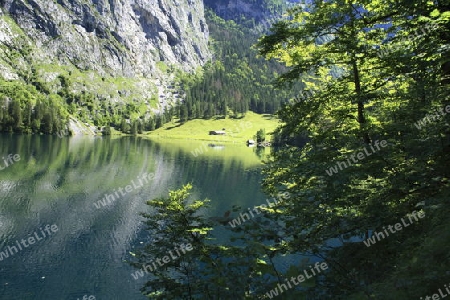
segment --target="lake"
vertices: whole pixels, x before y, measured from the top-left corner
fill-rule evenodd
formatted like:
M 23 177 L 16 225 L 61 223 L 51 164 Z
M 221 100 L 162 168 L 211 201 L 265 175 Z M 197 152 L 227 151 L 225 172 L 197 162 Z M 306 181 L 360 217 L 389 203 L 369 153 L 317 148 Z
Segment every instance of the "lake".
M 140 212 L 148 211 L 146 200 L 167 195 L 168 191 L 180 188 L 183 184 L 193 183 L 192 195 L 197 198 L 212 200 L 207 214 L 211 216 L 221 216 L 234 205 L 240 205 L 243 209 L 264 203 L 267 197 L 260 190 L 261 175 L 259 171 L 264 153 L 242 145 L 229 144 L 206 147 L 204 142 L 190 141 L 152 140 L 131 137 L 113 138 L 89 137 L 68 137 L 2 134 L 0 138 L 0 299 L 17 300 L 79 299 L 92 295 L 99 299 L 147 299 L 138 292 L 146 280 L 134 280 L 130 274 L 136 270 L 125 261 L 137 247 L 142 247 L 150 238 L 144 229 Z M 203 153 L 192 154 L 202 146 Z

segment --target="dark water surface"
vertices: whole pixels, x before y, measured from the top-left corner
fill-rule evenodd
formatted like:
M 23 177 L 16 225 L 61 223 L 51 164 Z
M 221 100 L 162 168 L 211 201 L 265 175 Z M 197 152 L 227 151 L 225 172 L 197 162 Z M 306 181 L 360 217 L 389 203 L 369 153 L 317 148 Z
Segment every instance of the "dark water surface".
M 211 207 L 208 213 L 212 216 L 222 215 L 235 204 L 241 205 L 243 209 L 264 203 L 266 197 L 260 190 L 259 159 L 254 150 L 241 145 L 227 145 L 223 148 L 211 149 L 196 157 L 190 152 L 203 144 L 190 141 L 171 142 L 162 140 L 156 142 L 138 138 L 104 138 L 84 137 L 60 138 L 53 136 L 32 136 L 0 135 L 0 168 L 6 167 L 0 171 L 0 299 L 15 300 L 50 300 L 81 299 L 85 295 L 92 295 L 101 300 L 118 299 L 122 300 L 147 299 L 138 292 L 145 280 L 134 280 L 130 274 L 136 270 L 124 261 L 130 257 L 129 253 L 150 239 L 144 230 L 139 213 L 148 210 L 145 200 L 167 195 L 168 190 L 176 189 L 189 182 L 194 185 L 192 196 L 211 199 Z M 108 205 L 97 208 L 94 204 L 106 195 L 115 192 L 120 196 Z M 5 167 L 8 154 L 19 155 L 20 159 Z M 154 175 L 153 179 L 139 185 L 138 180 L 145 173 Z M 58 226 L 56 232 L 44 228 L 46 224 Z M 132 179 L 136 185 L 125 191 L 126 185 L 132 185 Z M 20 243 L 23 238 L 27 247 Z M 121 187 L 123 195 L 118 191 Z

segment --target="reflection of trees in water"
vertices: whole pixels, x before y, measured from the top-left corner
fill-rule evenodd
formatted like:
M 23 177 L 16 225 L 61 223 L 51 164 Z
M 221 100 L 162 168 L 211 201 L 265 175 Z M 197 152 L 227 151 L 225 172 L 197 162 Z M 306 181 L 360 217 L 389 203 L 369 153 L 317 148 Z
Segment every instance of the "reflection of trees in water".
M 16 135 L 2 134 L 0 138 L 0 157 L 6 153 L 20 154 L 21 159 L 8 169 L 0 173 L 0 195 L 7 193 L 1 187 L 4 182 L 13 187 L 7 194 L 13 195 L 16 200 L 10 199 L 3 203 L 12 211 L 19 198 L 21 207 L 35 207 L 55 201 L 62 201 L 62 199 L 70 199 L 77 195 L 76 199 L 92 200 L 88 197 L 79 197 L 80 192 L 94 197 L 103 191 L 111 191 L 115 188 L 126 186 L 133 178 L 145 172 L 150 173 L 167 169 L 158 155 L 158 147 L 146 140 L 131 138 L 114 139 L 97 137 L 84 137 L 60 138 L 56 136 Z M 159 183 L 164 181 L 160 178 L 153 183 Z M 87 201 L 86 205 L 91 205 Z
M 11 171 L 8 176 L 14 178 L 21 179 L 33 177 L 37 173 L 47 174 L 52 172 L 60 174 L 75 168 L 86 168 L 94 170 L 99 168 L 110 167 L 115 165 L 130 166 L 140 166 L 147 165 L 155 152 L 153 147 L 160 148 L 146 140 L 136 138 L 129 138 L 111 139 L 107 137 L 85 137 L 59 138 L 55 136 L 19 135 L 13 135 L 5 134 L 0 136 L 0 156 L 5 153 L 20 154 L 20 168 Z M 0 180 L 5 173 L 0 173 Z
M 265 151 L 265 147 L 256 146 L 255 148 L 254 146 L 254 151 L 256 155 L 257 155 L 259 159 L 263 160 L 264 159 Z

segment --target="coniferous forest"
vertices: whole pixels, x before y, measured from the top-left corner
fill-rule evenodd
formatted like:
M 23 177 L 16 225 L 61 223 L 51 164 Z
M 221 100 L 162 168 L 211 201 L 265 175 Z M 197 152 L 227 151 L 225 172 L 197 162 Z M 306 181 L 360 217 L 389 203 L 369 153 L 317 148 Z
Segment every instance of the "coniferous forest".
M 214 51 L 215 61 L 205 67 L 202 74 L 195 78 L 188 76 L 182 78 L 183 86 L 186 92 L 186 102 L 180 107 L 180 116 L 182 120 L 202 118 L 208 119 L 216 115 L 223 116 L 239 117 L 249 110 L 261 114 L 273 114 L 278 111 L 281 106 L 300 92 L 300 84 L 295 84 L 289 89 L 273 89 L 274 77 L 287 71 L 286 67 L 274 60 L 265 61 L 263 57 L 259 56 L 254 46 L 258 37 L 251 29 L 255 27 L 255 22 L 253 18 L 245 19 L 239 24 L 232 20 L 227 21 L 219 17 L 212 11 L 208 9 L 207 16 L 211 37 L 211 43 Z

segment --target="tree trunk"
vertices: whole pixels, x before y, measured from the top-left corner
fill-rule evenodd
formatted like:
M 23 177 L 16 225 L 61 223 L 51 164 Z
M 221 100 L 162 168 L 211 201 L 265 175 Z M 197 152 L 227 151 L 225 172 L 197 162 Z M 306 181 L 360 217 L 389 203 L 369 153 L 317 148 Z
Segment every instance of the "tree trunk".
M 366 120 L 364 114 L 364 106 L 362 94 L 361 90 L 361 86 L 359 72 L 357 62 L 355 57 L 352 58 L 352 63 L 354 79 L 355 87 L 355 91 L 357 98 L 358 111 L 358 115 L 357 119 L 360 126 L 360 129 L 364 143 L 366 144 L 370 144 L 371 142 L 370 136 L 366 130 L 365 126 Z

